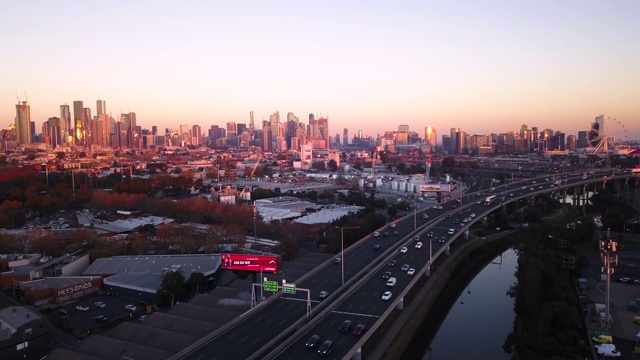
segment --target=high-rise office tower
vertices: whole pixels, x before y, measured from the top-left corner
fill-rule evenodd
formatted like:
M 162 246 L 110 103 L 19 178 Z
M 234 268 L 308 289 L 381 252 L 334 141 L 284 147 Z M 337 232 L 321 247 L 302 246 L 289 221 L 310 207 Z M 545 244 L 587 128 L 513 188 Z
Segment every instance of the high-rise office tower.
M 434 147 L 437 146 L 437 136 L 436 129 L 431 126 L 427 126 L 426 128 L 425 126 L 425 143 Z
M 201 127 L 198 125 L 193 125 L 192 128 L 191 132 L 192 136 L 191 144 L 197 146 L 201 145 L 200 144 L 201 132 Z
M 450 131 L 450 139 L 451 145 L 450 150 L 452 154 L 459 154 L 460 152 L 462 139 L 461 138 L 460 128 L 451 128 Z
M 399 125 L 398 128 L 398 132 L 404 132 L 408 133 L 409 131 L 409 125 Z
M 84 122 L 84 109 L 82 101 L 74 101 L 73 104 L 73 146 L 86 146 L 86 140 L 85 136 L 86 132 L 86 125 Z
M 106 101 L 104 100 L 100 100 L 100 99 L 96 101 L 97 113 L 96 117 L 100 117 L 100 115 L 106 114 Z
M 60 144 L 61 140 L 60 123 L 60 119 L 56 117 L 50 117 L 43 125 L 43 138 L 44 136 L 43 142 L 50 144 L 53 148 L 57 148 Z
M 16 139 L 18 144 L 31 144 L 30 126 L 31 121 L 30 118 L 30 107 L 26 101 L 23 101 L 16 104 L 16 116 L 15 121 L 16 135 Z
M 343 145 L 348 145 L 349 141 L 348 143 L 349 136 L 348 133 L 348 129 L 346 128 L 344 128 L 343 131 Z
M 60 106 L 60 127 L 61 145 L 66 146 L 74 141 L 69 138 L 72 134 L 73 125 L 71 119 L 70 109 L 69 105 L 65 104 Z
M 83 108 L 83 122 L 85 126 L 85 142 L 84 146 L 89 147 L 93 144 L 92 134 L 91 121 L 92 120 L 91 113 L 91 109 L 89 108 Z
M 250 111 L 250 120 L 249 131 L 252 137 L 255 133 L 256 128 L 255 130 L 254 116 L 253 111 Z

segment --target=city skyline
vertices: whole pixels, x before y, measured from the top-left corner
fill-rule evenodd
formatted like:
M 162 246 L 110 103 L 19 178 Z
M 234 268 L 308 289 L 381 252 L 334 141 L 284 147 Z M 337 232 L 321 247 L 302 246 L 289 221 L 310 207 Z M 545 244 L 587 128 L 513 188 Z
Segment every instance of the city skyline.
M 465 1 L 449 4 L 436 2 L 368 3 L 360 5 L 337 2 L 226 3 L 193 1 L 187 7 L 175 2 L 110 3 L 106 8 L 95 2 L 64 1 L 53 3 L 11 3 L 0 15 L 0 32 L 14 35 L 0 38 L 0 46 L 13 50 L 2 57 L 0 96 L 0 129 L 15 123 L 16 104 L 27 99 L 37 132 L 49 117 L 60 117 L 60 105 L 83 101 L 96 115 L 95 100 L 106 100 L 106 113 L 119 120 L 121 113 L 135 112 L 141 127 L 176 128 L 177 124 L 199 124 L 203 129 L 231 122 L 249 124 L 251 111 L 257 127 L 272 114 L 292 112 L 305 123 L 309 113 L 329 118 L 332 137 L 347 128 L 352 136 L 362 130 L 364 135 L 375 137 L 404 123 L 423 137 L 425 126 L 433 126 L 440 135 L 455 127 L 474 135 L 516 131 L 524 124 L 576 134 L 587 129 L 594 118 L 602 114 L 623 123 L 629 140 L 640 140 L 640 88 L 640 53 L 634 37 L 640 30 L 635 14 L 639 13 L 640 2 L 569 1 L 560 3 L 531 1 L 478 3 Z M 86 49 L 81 56 L 70 50 L 74 44 Z

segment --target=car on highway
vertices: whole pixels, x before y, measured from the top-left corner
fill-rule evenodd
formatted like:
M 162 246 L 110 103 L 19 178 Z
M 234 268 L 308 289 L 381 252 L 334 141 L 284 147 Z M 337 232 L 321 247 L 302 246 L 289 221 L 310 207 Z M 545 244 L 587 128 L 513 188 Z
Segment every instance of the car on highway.
M 352 321 L 350 320 L 344 320 L 340 326 L 339 329 L 340 332 L 345 333 L 349 331 L 352 327 Z
M 386 271 L 383 275 L 383 279 L 389 279 L 391 277 L 391 273 L 390 271 Z
M 434 232 L 432 231 L 428 233 L 427 236 L 428 237 L 432 237 L 430 238 L 434 237 Z
M 440 243 L 445 243 L 446 241 L 447 240 L 443 237 L 442 237 L 437 241 Z
M 446 218 L 451 218 L 452 216 L 451 212 L 450 214 L 449 212 L 446 216 Z
M 387 265 L 392 267 L 396 265 L 396 261 L 395 260 L 391 260 L 387 263 L 389 264 Z
M 317 346 L 320 341 L 320 336 L 318 335 L 312 335 L 307 341 L 305 344 L 306 348 L 311 349 Z
M 373 237 L 379 237 L 380 235 L 380 233 L 376 231 L 372 233 Z
M 393 223 L 389 226 L 392 228 L 394 228 L 398 225 L 394 223 Z
M 390 291 L 386 291 L 382 296 L 382 300 L 386 300 L 384 301 L 390 300 L 391 296 L 392 298 L 392 293 Z
M 133 305 L 126 305 L 125 308 L 126 310 L 131 311 L 136 311 L 137 309 L 137 307 Z
M 418 249 L 422 248 L 423 244 L 422 242 L 419 242 L 415 244 L 415 248 Z
M 363 334 L 366 328 L 366 325 L 362 324 L 358 324 L 354 329 L 353 331 L 353 335 L 355 336 L 359 336 Z
M 385 231 L 384 233 L 383 231 L 383 237 L 385 237 L 389 236 L 389 233 Z
M 139 322 L 143 322 L 147 317 L 147 315 L 141 315 L 138 319 Z
M 406 247 L 402 247 L 400 250 L 401 253 L 406 253 L 408 250 L 408 248 Z
M 407 275 L 414 275 L 415 273 L 415 269 L 413 268 L 409 268 L 407 271 Z
M 380 245 L 378 244 L 377 244 L 373 246 L 373 250 L 376 251 L 380 249 Z
M 340 264 L 342 261 L 341 257 L 336 257 L 338 258 L 335 258 L 334 262 L 337 264 Z
M 395 236 L 399 235 L 399 232 L 398 231 L 394 231 L 393 234 Z
M 410 267 L 410 265 L 409 264 L 405 264 L 401 267 L 401 271 L 408 271 Z
M 420 239 L 421 239 L 419 235 L 415 235 L 417 236 L 414 236 L 414 241 L 420 241 Z
M 61 316 L 65 316 L 69 314 L 67 310 L 63 309 L 59 309 L 58 312 L 59 315 Z
M 88 306 L 84 306 L 80 305 L 75 307 L 77 309 L 75 310 L 82 311 L 88 311 L 89 309 L 89 307 Z
M 101 315 L 94 317 L 95 322 L 104 323 L 108 322 L 109 318 L 107 316 L 103 315 Z
M 328 355 L 333 349 L 333 341 L 329 340 L 325 340 L 320 346 L 318 350 L 318 354 L 324 356 L 324 355 Z
M 427 213 L 423 214 L 422 218 L 424 219 L 428 219 L 430 217 L 426 214 Z
M 323 300 L 324 299 L 328 297 L 329 293 L 328 291 L 321 291 L 319 294 L 319 299 Z
M 97 302 L 93 304 L 95 305 L 95 306 L 99 308 L 106 308 L 106 304 L 102 302 Z
M 448 233 L 449 235 L 453 235 L 455 233 L 455 229 L 449 229 Z

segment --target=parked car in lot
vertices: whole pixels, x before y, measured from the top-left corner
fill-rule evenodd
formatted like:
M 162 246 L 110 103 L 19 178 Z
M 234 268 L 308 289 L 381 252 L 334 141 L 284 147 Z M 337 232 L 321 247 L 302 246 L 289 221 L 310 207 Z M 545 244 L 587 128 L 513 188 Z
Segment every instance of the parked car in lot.
M 94 304 L 94 305 L 100 308 L 106 308 L 106 304 L 102 302 L 97 302 L 95 303 Z
M 312 335 L 307 341 L 305 345 L 307 347 L 305 348 L 311 349 L 317 346 L 320 341 L 320 336 L 318 335 Z
M 107 316 L 103 315 L 99 315 L 99 316 L 94 317 L 94 319 L 96 322 L 103 323 L 108 322 L 109 318 Z
M 76 310 L 81 311 L 88 311 L 90 307 L 86 306 L 78 305 L 80 306 L 76 306 Z
M 631 278 L 627 277 L 622 277 L 617 280 L 620 282 L 625 283 L 629 283 L 633 280 Z
M 621 353 L 617 350 L 614 344 L 599 344 L 594 346 L 597 353 L 599 355 L 606 357 L 622 357 Z
M 125 308 L 126 310 L 131 311 L 136 311 L 137 309 L 137 307 L 133 305 L 126 305 Z
M 386 300 L 384 301 L 390 300 L 391 296 L 392 298 L 392 293 L 390 291 L 386 291 L 382 296 L 382 300 Z
M 342 324 L 340 325 L 339 330 L 340 332 L 345 333 L 349 331 L 352 327 L 352 321 L 350 320 L 344 320 Z

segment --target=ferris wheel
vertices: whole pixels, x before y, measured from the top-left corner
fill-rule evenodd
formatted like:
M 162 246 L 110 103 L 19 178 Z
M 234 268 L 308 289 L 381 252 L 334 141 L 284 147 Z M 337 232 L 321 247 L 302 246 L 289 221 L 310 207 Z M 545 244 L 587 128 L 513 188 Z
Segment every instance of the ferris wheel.
M 623 152 L 630 149 L 628 145 L 624 145 L 626 141 L 627 132 L 624 124 L 620 121 L 613 118 L 604 118 L 604 115 L 599 115 L 591 125 L 589 136 L 590 151 L 594 154 L 625 153 Z

